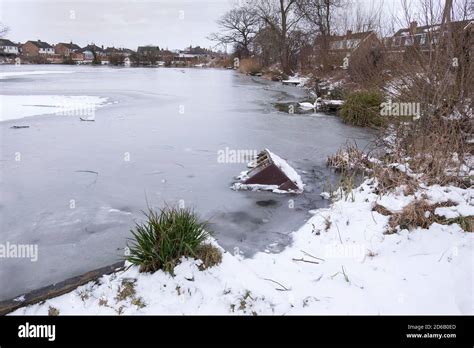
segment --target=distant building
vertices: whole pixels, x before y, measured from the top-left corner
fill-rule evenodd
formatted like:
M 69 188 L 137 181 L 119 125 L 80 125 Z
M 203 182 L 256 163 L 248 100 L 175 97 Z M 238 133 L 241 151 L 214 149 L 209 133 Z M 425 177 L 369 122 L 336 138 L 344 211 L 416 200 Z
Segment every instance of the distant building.
M 81 49 L 78 45 L 74 44 L 72 42 L 70 43 L 59 43 L 55 45 L 54 50 L 55 48 L 55 53 L 61 56 L 68 57 L 70 57 L 72 53 L 79 51 Z
M 90 44 L 79 50 L 79 52 L 83 53 L 87 53 L 86 52 L 90 55 L 92 55 L 92 59 L 94 52 L 98 57 L 102 56 L 106 56 L 106 54 L 103 46 L 100 47 L 94 44 Z
M 39 40 L 35 41 L 28 41 L 20 47 L 23 55 L 33 57 L 37 56 L 41 56 L 54 55 L 55 53 L 53 46 L 45 42 Z
M 204 59 L 209 57 L 212 52 L 206 49 L 199 46 L 194 47 L 190 46 L 184 50 L 179 52 L 179 57 L 182 59 L 188 60 L 199 59 Z
M 384 39 L 385 48 L 392 52 L 404 52 L 408 47 L 413 47 L 423 52 L 429 52 L 438 46 L 441 38 L 447 34 L 449 28 L 447 24 L 443 25 L 439 24 L 433 25 L 418 26 L 418 23 L 415 21 L 410 23 L 410 27 L 401 29 L 392 36 Z M 451 22 L 450 25 L 453 32 L 455 41 L 458 41 L 464 35 L 472 32 L 473 22 L 469 20 L 461 21 Z
M 79 64 L 91 64 L 94 60 L 94 54 L 98 60 L 102 63 L 102 59 L 105 59 L 106 55 L 104 48 L 98 46 L 94 44 L 91 44 L 73 52 L 71 56 L 72 60 Z
M 18 55 L 19 53 L 19 49 L 18 45 L 14 43 L 9 40 L 5 39 L 0 39 L 0 54 L 13 55 Z
M 128 57 L 135 53 L 133 50 L 124 48 L 107 47 L 104 51 L 106 56 L 108 57 L 113 56 L 119 56 Z
M 159 46 L 141 46 L 137 48 L 137 53 L 142 56 L 158 56 L 160 52 L 160 50 Z
M 350 54 L 362 47 L 373 46 L 379 43 L 376 33 L 374 31 L 360 32 L 354 33 L 349 30 L 346 35 L 336 36 L 331 36 L 329 39 L 329 49 L 331 53 L 348 53 Z
M 335 35 L 325 38 L 320 36 L 317 41 L 317 45 L 324 53 L 325 47 L 329 48 L 327 52 L 331 65 L 348 68 L 349 56 L 351 61 L 354 61 L 363 56 L 368 52 L 374 52 L 383 45 L 374 31 L 358 32 L 354 33 L 350 30 L 344 35 Z M 317 59 L 311 58 L 311 60 L 317 63 Z

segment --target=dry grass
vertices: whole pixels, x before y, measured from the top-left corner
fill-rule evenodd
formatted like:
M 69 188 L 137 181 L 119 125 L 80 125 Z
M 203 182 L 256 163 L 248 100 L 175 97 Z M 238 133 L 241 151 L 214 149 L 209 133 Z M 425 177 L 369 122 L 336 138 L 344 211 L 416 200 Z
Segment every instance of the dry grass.
M 257 59 L 253 58 L 248 58 L 240 60 L 239 69 L 240 72 L 246 74 L 255 74 L 261 72 L 262 68 L 261 64 L 260 63 Z
M 117 302 L 125 300 L 129 298 L 133 298 L 134 297 L 136 293 L 135 286 L 133 282 L 127 281 L 124 280 L 121 285 L 119 289 L 115 298 Z
M 393 214 L 392 212 L 385 207 L 381 205 L 377 204 L 376 203 L 372 209 L 372 211 L 374 211 L 380 214 L 385 216 L 389 216 Z
M 374 165 L 372 170 L 372 174 L 377 180 L 377 187 L 375 193 L 382 195 L 392 192 L 398 188 L 403 188 L 403 193 L 406 195 L 410 195 L 414 193 L 418 188 L 418 184 L 417 180 L 409 176 L 405 173 L 394 167 L 387 167 L 380 165 Z
M 138 307 L 138 309 L 142 309 L 142 308 L 146 307 L 146 305 L 142 298 L 140 297 L 136 298 L 133 298 L 131 302 L 132 304 L 133 305 L 134 305 Z
M 368 159 L 368 157 L 363 151 L 359 150 L 355 144 L 347 144 L 342 147 L 333 155 L 328 157 L 327 162 L 326 161 L 327 166 L 332 168 L 339 172 L 343 172 L 356 171 L 365 172 L 371 165 Z
M 221 251 L 214 246 L 210 244 L 202 244 L 196 251 L 195 257 L 201 260 L 202 264 L 199 267 L 200 270 L 204 270 L 217 265 L 222 262 L 222 255 Z
M 354 179 L 357 174 L 368 174 L 372 177 L 376 178 L 378 183 L 376 193 L 382 195 L 392 192 L 396 189 L 402 187 L 406 195 L 413 194 L 418 187 L 418 183 L 416 179 L 394 167 L 388 166 L 379 161 L 370 161 L 370 156 L 362 151 L 358 149 L 356 145 L 349 144 L 340 148 L 335 155 L 327 157 L 327 166 L 334 168 L 336 172 L 341 173 L 341 181 L 339 186 L 345 190 L 349 189 L 348 180 L 354 183 Z M 385 158 L 385 162 L 390 162 L 393 158 Z
M 474 144 L 469 142 L 470 135 L 474 134 L 474 126 L 472 119 L 468 121 L 468 116 L 464 115 L 458 120 L 448 119 L 434 116 L 421 119 L 416 122 L 401 124 L 396 127 L 395 136 L 397 140 L 392 149 L 391 160 L 402 164 L 407 158 L 411 169 L 415 172 L 421 174 L 421 180 L 430 185 L 436 184 L 445 185 L 452 184 L 463 187 L 470 186 L 470 179 L 461 170 L 467 156 L 474 154 Z
M 390 216 L 388 234 L 396 233 L 398 227 L 402 229 L 412 230 L 418 227 L 425 229 L 428 229 L 433 223 L 450 224 L 451 222 L 442 217 L 436 215 L 435 212 L 436 208 L 443 207 L 449 207 L 457 205 L 450 201 L 440 203 L 432 204 L 422 198 L 421 200 L 416 200 L 404 207 L 402 211 L 394 214 Z
M 449 224 L 453 224 L 455 223 L 459 225 L 464 231 L 469 232 L 474 232 L 474 216 L 470 216 L 464 217 L 465 216 L 461 216 L 459 217 L 447 220 L 448 225 Z
M 48 316 L 57 316 L 61 313 L 60 312 L 57 308 L 50 306 L 49 307 L 48 312 Z

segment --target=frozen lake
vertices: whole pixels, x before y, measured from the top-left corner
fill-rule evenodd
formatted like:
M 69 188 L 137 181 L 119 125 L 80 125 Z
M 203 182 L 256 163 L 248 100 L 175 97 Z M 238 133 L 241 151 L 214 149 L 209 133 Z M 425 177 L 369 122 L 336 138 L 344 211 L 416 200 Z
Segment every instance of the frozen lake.
M 305 92 L 301 89 L 245 76 L 229 70 L 30 66 L 0 66 L 0 94 L 5 96 L 1 107 L 0 184 L 0 244 L 34 244 L 38 246 L 38 261 L 32 262 L 28 259 L 0 258 L 0 301 L 112 263 L 120 259 L 130 230 L 148 204 L 155 207 L 182 202 L 208 220 L 220 245 L 233 252 L 236 247 L 247 257 L 259 251 L 277 252 L 291 241 L 289 234 L 301 226 L 309 216 L 308 211 L 327 205 L 319 195 L 332 176 L 325 166 L 326 158 L 349 140 L 356 140 L 361 148 L 367 144 L 369 133 L 365 130 L 344 125 L 336 116 L 321 114 L 293 115 L 277 111 L 273 103 L 297 102 L 305 98 Z M 307 188 L 303 195 L 280 195 L 268 192 L 235 192 L 229 188 L 238 174 L 247 168 L 243 163 L 218 163 L 218 151 L 226 150 L 259 150 L 266 148 L 286 159 L 300 174 Z M 75 101 L 84 97 L 105 102 L 95 110 L 95 122 L 82 122 L 74 108 L 59 113 L 46 102 L 57 99 L 59 95 Z M 30 127 L 22 129 L 11 129 L 13 125 Z M 18 111 L 16 106 L 30 109 Z

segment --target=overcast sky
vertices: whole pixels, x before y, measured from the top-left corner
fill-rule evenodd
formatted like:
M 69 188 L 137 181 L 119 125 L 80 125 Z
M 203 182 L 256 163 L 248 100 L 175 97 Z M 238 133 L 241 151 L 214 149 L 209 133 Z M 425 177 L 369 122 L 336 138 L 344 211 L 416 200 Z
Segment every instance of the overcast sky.
M 40 39 L 52 43 L 72 41 L 82 46 L 92 42 L 98 45 L 124 47 L 135 49 L 140 45 L 157 45 L 164 48 L 177 49 L 199 45 L 207 48 L 216 44 L 207 40 L 210 33 L 219 30 L 215 21 L 236 4 L 239 0 L 0 0 L 0 21 L 11 29 L 6 37 L 15 42 Z M 369 12 L 383 4 L 384 10 L 390 14 L 399 11 L 401 0 L 354 0 L 355 4 L 361 5 Z
M 200 45 L 207 48 L 214 44 L 205 38 L 212 32 L 217 30 L 216 20 L 233 6 L 235 0 L 107 0 L 0 0 L 0 21 L 10 28 L 7 37 L 16 42 L 22 42 L 39 39 L 52 43 L 73 41 L 82 46 L 93 41 L 98 45 L 121 47 L 136 49 L 138 45 L 152 44 L 171 49 Z

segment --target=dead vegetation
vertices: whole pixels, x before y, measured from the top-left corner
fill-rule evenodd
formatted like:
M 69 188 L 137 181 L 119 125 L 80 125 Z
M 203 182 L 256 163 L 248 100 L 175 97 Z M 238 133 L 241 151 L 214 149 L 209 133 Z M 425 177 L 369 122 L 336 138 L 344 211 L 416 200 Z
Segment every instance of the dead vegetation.
M 442 224 L 443 225 L 458 224 L 465 232 L 473 232 L 474 223 L 474 216 L 452 218 L 450 219 L 435 214 L 435 209 L 442 207 L 451 207 L 456 206 L 456 203 L 449 201 L 433 204 L 424 199 L 417 199 L 403 208 L 401 212 L 393 213 L 390 217 L 386 234 L 392 234 L 403 229 L 412 230 L 418 228 L 427 229 L 434 223 Z
M 48 316 L 57 316 L 61 313 L 60 312 L 57 308 L 50 306 L 49 305 L 48 312 Z
M 375 193 L 380 195 L 384 195 L 388 193 L 392 192 L 401 187 L 405 195 L 410 195 L 414 193 L 417 189 L 419 185 L 418 181 L 412 177 L 409 176 L 405 173 L 399 169 L 393 166 L 389 167 L 381 165 L 372 165 L 372 175 L 377 181 L 377 188 L 375 189 Z
M 134 282 L 125 280 L 123 280 L 120 287 L 119 287 L 115 300 L 118 302 L 126 300 L 126 299 L 134 297 L 136 293 L 135 286 Z
M 358 145 L 349 143 L 339 149 L 334 155 L 328 157 L 327 162 L 326 161 L 327 166 L 332 168 L 339 172 L 359 171 L 363 173 L 369 169 L 371 164 L 370 163 L 367 155 L 356 146 Z
M 384 216 L 388 216 L 392 215 L 392 212 L 385 207 L 379 204 L 375 204 L 373 208 L 372 207 L 372 211 L 374 211 Z
M 402 229 L 406 229 L 411 230 L 417 227 L 420 227 L 426 229 L 430 227 L 435 222 L 442 221 L 438 216 L 434 214 L 436 208 L 443 206 L 452 206 L 452 204 L 444 203 L 446 204 L 431 204 L 425 200 L 416 200 L 409 204 L 400 212 L 392 215 L 389 220 L 389 227 L 393 230 L 398 226 Z
M 214 246 L 210 244 L 204 244 L 200 245 L 196 251 L 196 258 L 202 261 L 201 265 L 198 267 L 201 271 L 217 265 L 222 262 L 222 255 L 221 251 Z
M 240 60 L 239 67 L 239 71 L 242 73 L 247 74 L 254 75 L 261 72 L 262 71 L 262 67 L 258 59 L 252 58 L 248 58 Z
M 394 163 L 407 163 L 412 171 L 420 174 L 420 179 L 428 185 L 447 185 L 451 184 L 462 187 L 470 187 L 472 178 L 467 175 L 473 166 L 466 160 L 474 154 L 474 146 L 470 138 L 474 132 L 474 124 L 465 110 L 463 114 L 459 113 L 461 119 L 453 119 L 454 115 L 440 114 L 413 122 L 407 123 L 401 123 L 395 126 L 392 137 L 397 140 L 388 146 L 390 153 L 389 159 Z
M 393 158 L 386 155 L 383 161 L 374 158 L 357 148 L 356 144 L 347 144 L 338 150 L 335 155 L 328 157 L 327 164 L 330 168 L 341 174 L 341 179 L 338 187 L 345 191 L 352 189 L 350 184 L 354 185 L 356 175 L 369 175 L 377 180 L 377 184 L 376 193 L 382 195 L 392 192 L 396 189 L 401 188 L 406 195 L 413 194 L 418 187 L 418 183 L 416 179 L 408 175 L 395 166 L 389 164 Z
M 473 233 L 474 231 L 474 216 L 466 216 L 468 217 L 462 216 L 460 216 L 455 218 L 447 220 L 451 223 L 454 223 L 459 225 L 464 231 Z

